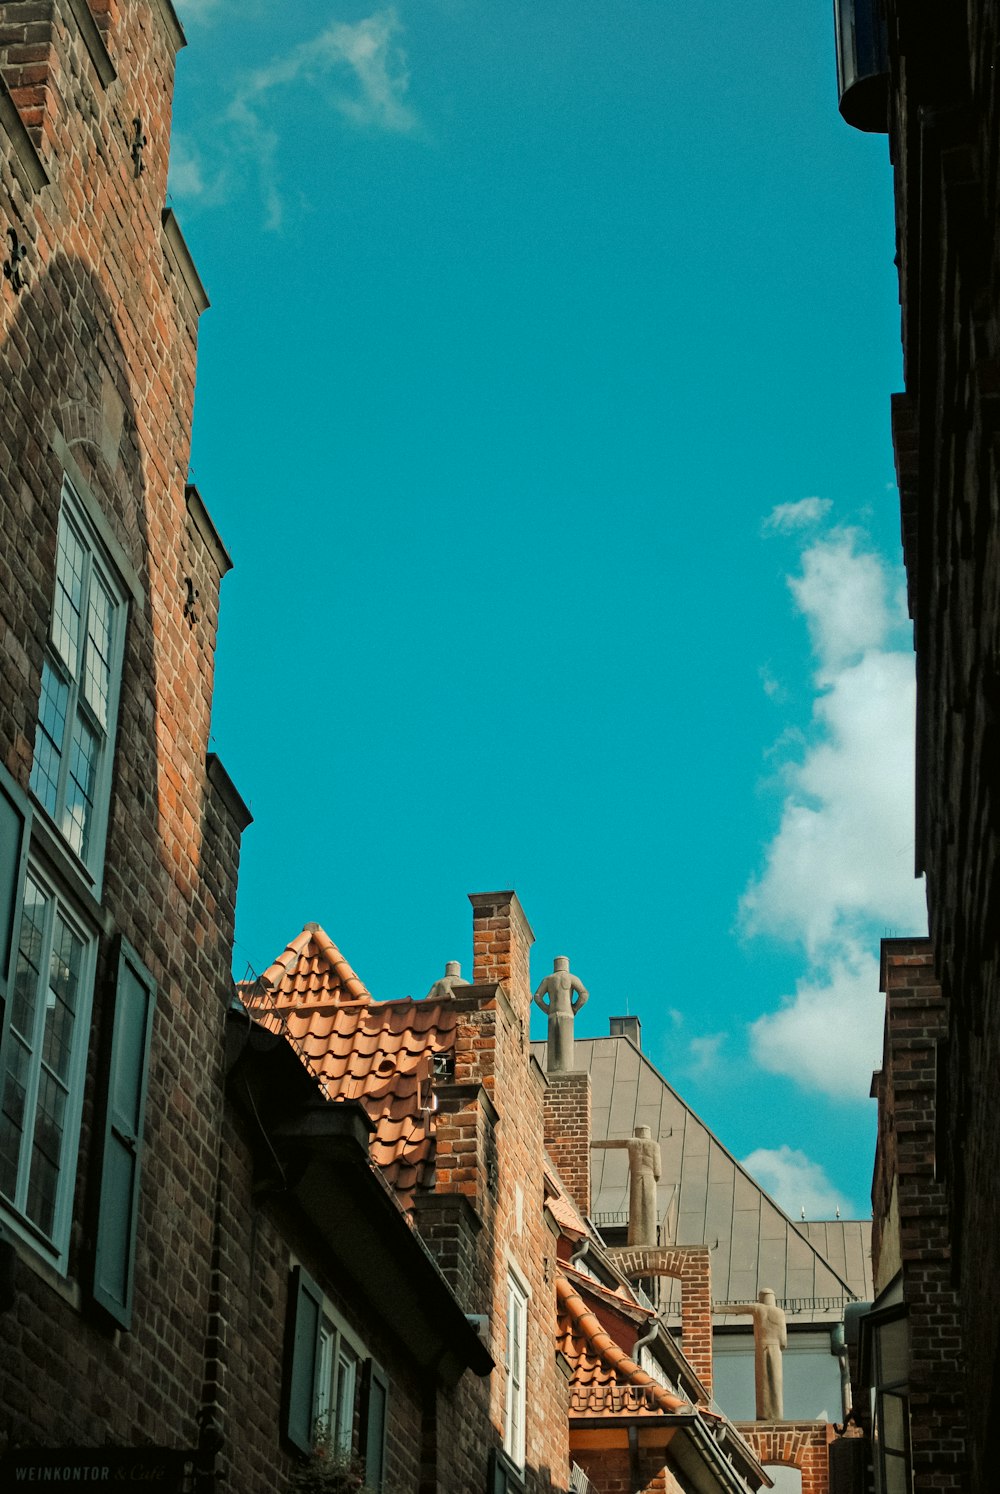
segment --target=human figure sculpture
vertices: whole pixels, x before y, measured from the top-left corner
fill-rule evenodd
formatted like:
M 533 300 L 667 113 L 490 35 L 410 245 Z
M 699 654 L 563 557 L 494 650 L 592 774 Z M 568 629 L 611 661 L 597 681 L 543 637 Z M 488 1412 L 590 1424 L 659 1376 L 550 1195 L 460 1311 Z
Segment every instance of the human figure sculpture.
M 570 972 L 568 958 L 556 956 L 552 973 L 541 981 L 534 995 L 534 1001 L 548 1017 L 547 1071 L 551 1073 L 572 1072 L 574 1068 L 574 1025 L 575 1015 L 588 999 L 589 994 L 578 977 Z
M 591 1143 L 592 1149 L 627 1149 L 629 1166 L 629 1213 L 627 1242 L 629 1246 L 657 1246 L 657 1183 L 661 1175 L 662 1163 L 659 1143 L 653 1140 L 650 1127 L 646 1125 L 635 1125 L 633 1137 L 619 1140 L 597 1141 Z
M 440 1000 L 449 998 L 457 988 L 466 987 L 470 984 L 461 977 L 460 961 L 447 961 L 445 975 L 434 982 L 428 994 L 427 1000 Z
M 754 1333 L 756 1419 L 768 1421 L 783 1420 L 782 1352 L 787 1344 L 786 1318 L 782 1309 L 777 1306 L 773 1290 L 765 1288 L 759 1291 L 757 1302 L 716 1303 L 712 1308 L 715 1313 L 730 1313 L 752 1317 Z

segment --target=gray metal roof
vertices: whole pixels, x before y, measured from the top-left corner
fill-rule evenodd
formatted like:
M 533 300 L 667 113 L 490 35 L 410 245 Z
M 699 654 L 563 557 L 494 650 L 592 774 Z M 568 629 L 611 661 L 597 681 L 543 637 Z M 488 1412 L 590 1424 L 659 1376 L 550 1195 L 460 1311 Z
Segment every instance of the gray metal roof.
M 649 1125 L 662 1150 L 662 1175 L 658 1185 L 658 1211 L 663 1242 L 712 1246 L 712 1288 L 715 1301 L 754 1299 L 762 1287 L 770 1287 L 786 1305 L 790 1323 L 838 1319 L 844 1298 L 871 1296 L 870 1225 L 867 1221 L 794 1222 L 774 1202 L 626 1036 L 575 1040 L 576 1066 L 589 1069 L 592 1083 L 592 1139 L 623 1139 L 632 1135 L 636 1123 Z M 593 1151 L 591 1215 L 599 1228 L 627 1222 L 628 1166 L 625 1151 Z M 545 1043 L 534 1045 L 542 1059 Z

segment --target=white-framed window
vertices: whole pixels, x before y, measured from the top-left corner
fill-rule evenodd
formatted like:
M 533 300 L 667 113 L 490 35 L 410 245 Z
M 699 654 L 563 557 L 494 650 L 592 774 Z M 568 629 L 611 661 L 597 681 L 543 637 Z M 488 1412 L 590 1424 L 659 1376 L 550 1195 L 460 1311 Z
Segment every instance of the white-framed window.
M 30 784 L 33 794 L 92 877 L 98 881 L 103 860 L 111 784 L 113 752 L 123 654 L 126 608 L 123 590 L 68 480 L 64 480 L 57 544 L 56 570 L 51 623 L 43 664 L 40 700 Z
M 59 1269 L 66 1267 L 88 1044 L 97 939 L 77 920 L 36 866 L 30 864 L 25 879 L 12 986 L 4 1013 L 0 1061 L 0 1199 L 12 1227 L 42 1250 Z
M 517 1274 L 509 1269 L 507 1283 L 506 1343 L 505 1354 L 505 1404 L 503 1434 L 503 1450 L 518 1468 L 523 1468 L 525 1460 L 525 1432 L 527 1345 L 527 1315 L 528 1293 Z
M 342 1453 L 351 1453 L 353 1444 L 354 1417 L 358 1379 L 359 1354 L 345 1335 L 342 1325 L 325 1309 L 320 1319 L 315 1382 L 315 1424 L 333 1448 Z
M 385 1463 L 390 1387 L 388 1376 L 375 1360 L 368 1357 L 362 1343 L 342 1321 L 318 1286 L 301 1265 L 292 1267 L 289 1284 L 290 1301 L 284 1377 L 282 1424 L 286 1439 L 301 1452 L 309 1453 L 320 1437 L 337 1453 L 358 1458 L 363 1465 L 366 1486 L 381 1490 Z

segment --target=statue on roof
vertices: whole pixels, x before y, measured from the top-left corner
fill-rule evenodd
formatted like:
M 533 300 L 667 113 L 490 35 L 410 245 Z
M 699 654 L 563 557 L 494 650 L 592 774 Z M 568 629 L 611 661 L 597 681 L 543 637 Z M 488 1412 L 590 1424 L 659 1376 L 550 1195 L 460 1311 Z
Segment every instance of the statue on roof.
M 591 1141 L 591 1149 L 624 1149 L 628 1150 L 629 1176 L 629 1211 L 627 1245 L 645 1247 L 657 1245 L 657 1184 L 662 1172 L 661 1150 L 658 1142 L 652 1139 L 651 1128 L 647 1125 L 635 1125 L 633 1137 L 619 1140 Z
M 447 961 L 444 976 L 434 982 L 427 996 L 428 1001 L 436 1001 L 450 998 L 458 988 L 468 987 L 469 983 L 462 978 L 460 961 Z
M 575 1015 L 588 999 L 589 993 L 577 976 L 570 972 L 568 958 L 559 956 L 554 959 L 553 973 L 542 980 L 534 994 L 534 1001 L 548 1017 L 547 1072 L 552 1073 L 572 1072 L 574 1068 L 574 1025 Z
M 759 1291 L 757 1302 L 717 1303 L 713 1305 L 713 1313 L 731 1313 L 754 1318 L 756 1419 L 766 1421 L 779 1421 L 783 1419 L 783 1391 L 782 1352 L 787 1346 L 787 1330 L 785 1313 L 776 1303 L 775 1295 L 772 1289 L 764 1288 Z

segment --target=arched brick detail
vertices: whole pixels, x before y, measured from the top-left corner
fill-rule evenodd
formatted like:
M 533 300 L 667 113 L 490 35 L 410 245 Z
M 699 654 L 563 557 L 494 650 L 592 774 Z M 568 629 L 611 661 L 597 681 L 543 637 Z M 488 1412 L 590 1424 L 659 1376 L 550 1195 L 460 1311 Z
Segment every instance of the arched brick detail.
M 137 569 L 142 565 L 143 545 L 138 507 L 120 451 L 121 432 L 117 432 L 119 445 L 114 450 L 115 442 L 109 435 L 108 422 L 103 412 L 88 402 L 82 400 L 65 403 L 59 410 L 57 424 L 66 445 L 71 449 L 81 446 L 87 448 L 89 460 L 96 470 L 105 496 L 122 529 L 119 537 Z M 108 458 L 113 455 L 114 465 Z
M 763 1423 L 759 1422 L 739 1423 L 737 1428 L 761 1463 L 795 1467 L 802 1473 L 802 1494 L 829 1494 L 829 1459 L 828 1446 L 833 1430 L 824 1422 L 799 1422 Z
M 680 1280 L 681 1286 L 682 1346 L 687 1359 L 710 1395 L 712 1391 L 712 1312 L 710 1254 L 708 1246 L 666 1246 L 662 1247 L 621 1247 L 608 1251 L 619 1268 L 629 1278 L 664 1276 Z

